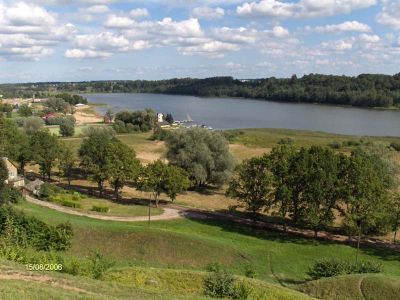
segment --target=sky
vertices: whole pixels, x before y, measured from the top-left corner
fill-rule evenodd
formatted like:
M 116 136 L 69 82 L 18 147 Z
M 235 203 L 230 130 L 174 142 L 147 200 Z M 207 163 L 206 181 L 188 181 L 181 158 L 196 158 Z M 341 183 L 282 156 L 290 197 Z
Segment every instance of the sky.
M 18 82 L 159 79 L 190 77 L 200 78 L 216 76 L 232 76 L 236 78 L 288 77 L 294 74 L 300 76 L 311 73 L 354 75 L 365 73 L 395 74 L 400 72 L 400 0 L 170 0 L 162 1 L 154 0 L 0 0 L 0 83 Z

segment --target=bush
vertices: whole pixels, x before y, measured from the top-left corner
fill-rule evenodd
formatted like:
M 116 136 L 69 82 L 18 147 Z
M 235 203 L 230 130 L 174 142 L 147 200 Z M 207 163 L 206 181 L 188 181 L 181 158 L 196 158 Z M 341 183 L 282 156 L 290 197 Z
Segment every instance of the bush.
M 73 234 L 71 223 L 63 223 L 55 227 L 47 224 L 34 217 L 28 217 L 22 212 L 13 210 L 11 207 L 2 207 L 0 210 L 0 237 L 6 240 L 11 247 L 23 247 L 21 248 L 31 247 L 36 250 L 51 251 L 49 250 L 62 251 L 67 250 L 71 245 L 70 241 Z
M 243 282 L 241 282 L 235 286 L 234 293 L 232 296 L 233 299 L 241 300 L 245 300 L 249 299 L 250 295 L 252 294 L 253 290 L 252 286 Z
M 75 132 L 75 130 L 74 123 L 68 120 L 64 120 L 60 125 L 59 132 L 60 130 L 60 135 L 64 137 L 70 137 L 74 136 Z
M 91 268 L 92 274 L 94 279 L 101 279 L 106 271 L 114 265 L 114 263 L 106 259 L 102 254 L 98 252 L 93 252 L 89 258 L 89 259 L 91 263 Z
M 6 184 L 2 190 L 1 188 L 0 195 L 0 204 L 8 204 L 10 203 L 15 204 L 22 200 L 23 200 L 23 198 L 20 192 L 17 190 L 7 185 Z
M 332 143 L 328 144 L 329 147 L 333 149 L 340 149 L 342 148 L 342 144 L 341 143 L 337 141 L 333 141 Z
M 109 212 L 109 207 L 101 206 L 92 206 L 91 212 L 92 211 L 99 212 L 101 213 L 105 213 Z
M 204 280 L 204 294 L 211 297 L 218 298 L 233 297 L 235 294 L 235 281 L 232 275 L 229 274 L 225 271 L 221 270 L 217 270 L 209 275 Z
M 38 197 L 42 200 L 47 201 L 51 201 L 51 197 L 55 195 L 55 194 L 62 193 L 63 191 L 63 189 L 54 185 L 48 183 L 44 183 L 40 188 L 38 195 Z
M 63 206 L 73 208 L 82 208 L 82 205 L 81 204 L 74 201 L 72 201 L 64 199 L 59 199 L 61 200 L 52 201 L 58 203 Z
M 350 274 L 376 273 L 382 272 L 382 265 L 379 263 L 368 261 L 350 262 L 337 259 L 323 259 L 315 262 L 314 264 L 309 270 L 307 274 L 314 280 L 322 278 Z
M 245 272 L 245 276 L 249 278 L 255 278 L 256 276 L 257 275 L 255 270 L 250 266 L 246 266 Z
M 283 138 L 277 143 L 280 145 L 292 145 L 294 144 L 294 140 L 292 138 L 288 137 L 287 138 Z
M 348 140 L 349 141 L 344 141 L 343 144 L 343 146 L 350 147 L 356 147 L 361 145 L 362 144 L 358 141 Z
M 390 147 L 399 152 L 400 150 L 400 142 L 392 142 L 390 145 Z

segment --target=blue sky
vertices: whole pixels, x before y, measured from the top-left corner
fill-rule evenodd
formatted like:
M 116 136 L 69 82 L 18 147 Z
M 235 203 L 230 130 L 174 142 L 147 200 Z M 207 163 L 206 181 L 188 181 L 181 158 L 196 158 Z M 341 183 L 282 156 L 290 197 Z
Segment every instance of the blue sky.
M 164 1 L 154 0 L 28 0 L 18 1 L 0 0 L 0 82 L 72 81 L 122 79 L 160 79 L 178 77 L 203 77 L 229 75 L 239 78 L 283 77 L 313 73 L 356 75 L 362 73 L 377 73 L 394 74 L 400 72 L 400 0 L 168 0 Z

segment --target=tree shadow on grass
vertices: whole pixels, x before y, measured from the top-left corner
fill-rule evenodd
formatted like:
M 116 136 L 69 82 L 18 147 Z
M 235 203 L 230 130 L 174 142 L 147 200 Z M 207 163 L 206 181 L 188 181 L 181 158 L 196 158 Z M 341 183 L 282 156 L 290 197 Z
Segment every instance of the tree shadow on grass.
M 351 242 L 347 240 L 345 241 L 330 240 L 330 234 L 327 234 L 327 238 L 318 238 L 317 240 L 312 237 L 305 236 L 302 234 L 293 232 L 287 233 L 284 232 L 280 225 L 262 222 L 253 223 L 251 220 L 243 219 L 238 219 L 232 216 L 220 213 L 200 212 L 197 210 L 187 210 L 185 213 L 185 217 L 198 223 L 210 226 L 218 227 L 227 232 L 235 233 L 284 244 L 294 244 L 311 246 L 332 245 L 346 245 L 354 248 L 355 252 L 357 247 L 356 241 Z M 363 243 L 361 247 L 362 252 L 367 255 L 373 256 L 386 261 L 400 261 L 400 251 L 398 250 L 387 248 L 388 245 L 383 243 L 379 244 L 371 244 Z

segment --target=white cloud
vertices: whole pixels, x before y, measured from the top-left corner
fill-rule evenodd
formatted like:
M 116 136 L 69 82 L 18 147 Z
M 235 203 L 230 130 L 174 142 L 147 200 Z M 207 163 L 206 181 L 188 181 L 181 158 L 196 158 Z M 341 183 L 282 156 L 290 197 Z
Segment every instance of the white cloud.
M 287 2 L 279 0 L 262 0 L 258 2 L 254 1 L 252 2 L 247 2 L 237 7 L 236 11 L 239 16 L 262 16 L 284 18 L 292 17 L 303 18 L 310 18 L 327 16 L 331 16 L 339 14 L 349 13 L 354 10 L 366 8 L 377 4 L 377 0 L 302 0 L 295 2 Z
M 67 58 L 83 59 L 84 58 L 103 58 L 111 56 L 112 54 L 108 52 L 104 52 L 91 50 L 71 49 L 70 49 L 65 52 L 64 56 Z
M 321 33 L 328 33 L 349 32 L 369 32 L 371 31 L 371 27 L 369 25 L 355 21 L 348 21 L 338 24 L 332 24 L 323 26 L 319 26 L 312 29 L 314 30 Z
M 127 29 L 131 27 L 136 22 L 128 17 L 122 16 L 112 15 L 108 17 L 105 23 L 105 27 L 112 28 L 118 28 L 123 29 L 123 28 Z
M 377 42 L 381 41 L 380 37 L 377 35 L 361 34 L 359 37 L 360 40 L 367 43 L 379 43 Z
M 322 47 L 328 50 L 339 51 L 347 51 L 352 49 L 353 47 L 353 41 L 349 40 L 336 40 L 338 41 L 334 41 L 326 42 L 322 43 Z
M 378 14 L 376 18 L 377 22 L 381 23 L 382 24 L 393 28 L 397 30 L 400 30 L 400 2 L 397 0 L 382 0 L 382 12 Z
M 79 10 L 81 13 L 88 14 L 103 14 L 109 12 L 109 7 L 105 5 L 93 5 L 88 7 L 82 8 Z
M 149 13 L 147 9 L 145 8 L 139 8 L 131 10 L 129 14 L 130 16 L 131 17 L 135 19 L 135 18 L 139 18 L 149 16 Z
M 73 37 L 76 31 L 75 25 L 70 24 L 61 24 L 57 19 L 57 15 L 51 13 L 44 8 L 33 4 L 28 4 L 23 2 L 19 2 L 15 4 L 7 5 L 1 2 L 0 3 L 0 56 L 7 59 L 15 59 L 18 57 L 28 59 L 37 59 L 44 56 L 50 55 L 53 51 L 52 47 Z
M 272 33 L 275 37 L 279 37 L 280 38 L 289 36 L 289 32 L 288 29 L 285 28 L 281 26 L 275 26 L 272 31 Z
M 192 10 L 192 15 L 194 18 L 210 20 L 214 19 L 218 19 L 222 18 L 225 14 L 225 10 L 224 9 L 219 7 L 215 8 L 205 6 L 203 7 L 197 7 Z

